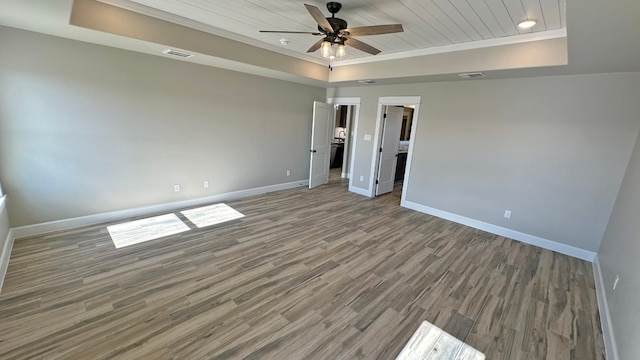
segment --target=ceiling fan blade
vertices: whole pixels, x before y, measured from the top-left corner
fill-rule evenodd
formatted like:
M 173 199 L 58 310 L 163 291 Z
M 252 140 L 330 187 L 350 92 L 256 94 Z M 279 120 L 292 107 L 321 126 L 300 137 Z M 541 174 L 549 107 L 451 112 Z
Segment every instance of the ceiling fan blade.
M 320 10 L 315 6 L 307 4 L 304 4 L 304 5 L 310 14 L 322 29 L 324 29 L 326 32 L 331 33 L 334 31 L 331 25 L 327 20 Z
M 312 32 L 294 31 L 276 31 L 262 30 L 258 32 L 265 33 L 281 33 L 300 34 L 304 34 L 319 35 L 323 35 L 322 33 L 318 32 Z
M 348 32 L 352 36 L 356 36 L 377 35 L 394 33 L 403 32 L 404 30 L 401 24 L 391 24 L 387 25 L 382 25 L 366 26 L 350 28 L 344 30 L 343 32 Z
M 323 38 L 312 45 L 307 51 L 307 53 L 311 53 L 316 51 L 317 50 L 321 47 L 322 43 L 325 39 Z
M 362 51 L 374 55 L 376 55 L 382 51 L 378 49 L 365 43 L 350 37 L 345 39 L 345 44 Z

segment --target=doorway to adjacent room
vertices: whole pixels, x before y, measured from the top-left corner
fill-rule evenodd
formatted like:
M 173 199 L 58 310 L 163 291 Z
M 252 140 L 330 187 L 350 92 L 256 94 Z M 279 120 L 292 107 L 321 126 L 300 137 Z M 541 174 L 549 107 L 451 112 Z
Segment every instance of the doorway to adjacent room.
M 372 175 L 371 182 L 372 196 L 377 196 L 394 191 L 394 186 L 402 186 L 402 201 L 404 201 L 410 173 L 411 157 L 417 122 L 420 101 L 419 97 L 381 97 L 379 101 L 376 127 L 374 152 L 372 158 Z
M 347 183 L 350 176 L 350 168 L 353 130 L 353 126 L 356 109 L 356 105 L 335 105 L 335 125 L 333 131 L 333 137 L 331 145 L 330 168 L 330 177 L 329 181 L 339 181 Z

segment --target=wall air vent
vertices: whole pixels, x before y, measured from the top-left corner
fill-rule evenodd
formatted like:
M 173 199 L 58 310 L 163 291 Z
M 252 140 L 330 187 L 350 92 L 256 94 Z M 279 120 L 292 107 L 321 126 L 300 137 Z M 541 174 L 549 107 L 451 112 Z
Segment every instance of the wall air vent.
M 471 72 L 467 73 L 461 73 L 457 75 L 463 78 L 481 78 L 486 76 L 486 74 L 481 72 Z
M 187 53 L 179 50 L 171 49 L 167 49 L 162 52 L 165 54 L 170 55 L 182 58 L 189 58 L 194 56 L 194 54 Z

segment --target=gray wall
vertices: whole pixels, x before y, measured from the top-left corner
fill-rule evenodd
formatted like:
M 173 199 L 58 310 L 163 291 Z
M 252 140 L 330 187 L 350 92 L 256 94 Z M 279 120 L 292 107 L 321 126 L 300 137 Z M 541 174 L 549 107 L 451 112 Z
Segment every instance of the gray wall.
M 614 333 L 616 338 L 620 359 L 636 359 L 640 353 L 640 344 L 637 340 L 640 336 L 640 311 L 638 311 L 638 299 L 640 295 L 640 268 L 638 259 L 640 252 L 640 140 L 635 147 L 606 231 L 598 255 L 601 270 Z M 617 274 L 621 278 L 615 291 L 611 288 Z
M 0 42 L 6 50 L 0 58 L 0 180 L 9 198 L 8 209 L 13 227 L 117 210 L 209 196 L 226 192 L 308 179 L 308 148 L 310 141 L 312 101 L 325 99 L 326 89 L 270 79 L 173 60 L 43 35 L 9 28 L 1 28 Z M 181 184 L 182 192 L 174 193 L 173 184 Z M 203 189 L 204 179 L 210 180 L 210 189 Z M 293 171 L 291 177 L 286 177 L 286 169 Z
M 640 106 L 637 96 L 640 92 L 640 73 L 620 73 L 577 76 L 566 76 L 497 80 L 484 80 L 328 89 L 329 96 L 360 96 L 362 104 L 358 129 L 358 148 L 355 153 L 354 186 L 367 189 L 374 143 L 363 141 L 364 134 L 374 134 L 378 96 L 422 96 L 407 196 L 408 201 L 595 252 L 600 243 L 640 126 L 637 116 Z M 503 218 L 505 209 L 513 212 L 510 220 Z M 366 182 L 358 181 L 362 174 Z

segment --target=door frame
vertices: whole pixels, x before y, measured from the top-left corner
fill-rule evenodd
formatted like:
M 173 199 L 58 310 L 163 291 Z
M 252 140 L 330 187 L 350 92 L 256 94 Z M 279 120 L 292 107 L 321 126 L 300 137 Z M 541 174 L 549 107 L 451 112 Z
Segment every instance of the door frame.
M 356 189 L 353 185 L 354 156 L 358 138 L 358 127 L 360 111 L 361 97 L 332 97 L 327 99 L 327 103 L 334 106 L 341 105 L 354 106 L 355 113 L 351 125 L 352 129 L 348 129 L 350 133 L 350 149 L 349 151 L 351 155 L 349 162 L 348 176 L 349 180 L 348 190 L 351 192 L 358 192 L 359 189 Z
M 390 97 L 379 97 L 378 104 L 378 110 L 376 120 L 376 125 L 374 135 L 374 148 L 372 149 L 371 170 L 369 184 L 369 197 L 375 197 L 375 179 L 378 173 L 379 151 L 382 139 L 382 127 L 385 106 L 414 106 L 414 111 L 412 121 L 405 173 L 403 184 L 401 200 L 401 204 L 405 203 L 408 186 L 408 181 L 410 177 L 410 172 L 414 143 L 418 122 L 418 117 L 421 101 L 421 96 L 392 96 Z

